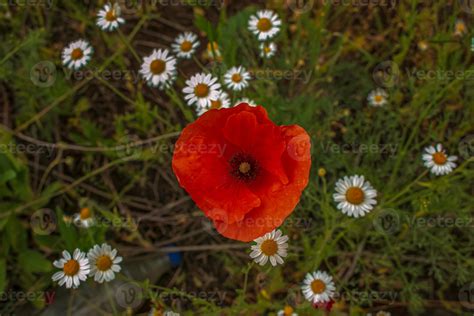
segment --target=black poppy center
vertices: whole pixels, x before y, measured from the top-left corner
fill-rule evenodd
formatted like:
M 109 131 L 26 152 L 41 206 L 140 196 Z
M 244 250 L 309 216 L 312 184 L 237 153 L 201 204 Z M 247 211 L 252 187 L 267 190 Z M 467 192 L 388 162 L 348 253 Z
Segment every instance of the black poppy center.
M 247 154 L 243 153 L 238 153 L 233 156 L 229 161 L 230 167 L 230 174 L 239 180 L 247 182 L 251 181 L 255 179 L 258 173 L 258 165 L 256 160 L 251 156 Z

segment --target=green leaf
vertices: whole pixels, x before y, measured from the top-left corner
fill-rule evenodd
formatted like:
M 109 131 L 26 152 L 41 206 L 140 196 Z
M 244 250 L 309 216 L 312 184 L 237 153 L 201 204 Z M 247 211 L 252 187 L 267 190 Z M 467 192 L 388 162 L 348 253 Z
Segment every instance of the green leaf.
M 5 239 L 6 243 L 5 247 L 9 247 L 19 253 L 23 251 L 23 250 L 27 248 L 27 235 L 25 227 L 23 227 L 20 221 L 15 217 L 11 216 L 8 222 L 5 226 L 6 237 Z
M 1 258 L 0 261 L 0 293 L 2 293 L 6 287 L 7 284 L 5 283 L 7 282 L 6 277 L 6 260 L 3 258 Z
M 24 250 L 19 254 L 18 261 L 21 267 L 26 271 L 30 273 L 46 273 L 52 271 L 52 266 L 51 262 L 44 257 L 44 255 L 36 251 L 30 250 Z
M 0 175 L 0 184 L 6 183 L 6 182 L 11 180 L 15 178 L 16 176 L 16 175 L 15 171 L 11 170 L 7 170 L 5 173 L 1 174 Z
M 59 232 L 65 244 L 66 248 L 66 249 L 70 250 L 74 249 L 77 245 L 78 237 L 77 232 L 74 227 L 73 225 L 68 224 L 63 220 L 64 216 L 64 215 L 61 209 L 57 209 L 57 217 Z
M 215 36 L 211 22 L 204 17 L 204 16 L 196 14 L 195 17 L 195 23 L 196 27 L 206 34 L 211 42 L 215 40 Z

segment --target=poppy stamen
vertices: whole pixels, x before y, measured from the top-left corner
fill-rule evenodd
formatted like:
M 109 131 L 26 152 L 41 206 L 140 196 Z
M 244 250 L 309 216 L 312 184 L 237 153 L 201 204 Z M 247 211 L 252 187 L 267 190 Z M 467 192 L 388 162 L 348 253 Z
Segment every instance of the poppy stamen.
M 231 158 L 229 162 L 230 166 L 230 173 L 236 178 L 243 181 L 247 182 L 251 181 L 255 179 L 258 173 L 258 165 L 255 159 L 247 154 L 240 153 L 235 155 Z

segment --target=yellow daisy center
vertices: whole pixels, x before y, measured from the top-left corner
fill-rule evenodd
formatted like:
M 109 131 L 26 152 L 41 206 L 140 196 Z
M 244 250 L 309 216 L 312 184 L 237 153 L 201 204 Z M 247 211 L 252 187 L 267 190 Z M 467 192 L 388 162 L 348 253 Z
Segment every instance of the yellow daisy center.
M 71 53 L 71 57 L 73 60 L 77 60 L 81 59 L 84 55 L 82 49 L 78 48 L 75 48 Z
M 211 107 L 209 108 L 213 109 L 217 109 L 221 108 L 222 104 L 220 100 L 211 100 Z
M 318 279 L 317 279 L 311 282 L 311 288 L 314 294 L 320 294 L 324 292 L 326 288 L 326 286 L 324 282 Z
M 112 22 L 116 20 L 116 16 L 114 10 L 111 10 L 106 13 L 105 18 L 108 22 Z
M 196 85 L 194 89 L 195 95 L 200 98 L 203 98 L 208 96 L 209 92 L 209 86 L 205 84 L 201 83 L 200 83 Z
M 80 210 L 80 218 L 81 220 L 85 220 L 91 217 L 91 212 L 89 208 L 85 207 Z
M 346 192 L 346 200 L 350 203 L 356 205 L 357 205 L 361 204 L 364 200 L 364 193 L 361 188 L 357 187 L 350 187 Z
M 150 70 L 154 75 L 158 75 L 164 72 L 166 68 L 166 64 L 163 60 L 159 59 L 152 61 L 150 65 Z
M 97 269 L 101 271 L 106 271 L 110 269 L 113 263 L 110 257 L 106 255 L 103 255 L 99 257 L 96 262 Z
M 238 73 L 236 73 L 232 75 L 231 80 L 234 82 L 238 83 L 242 81 L 242 78 L 240 74 Z
M 376 95 L 374 98 L 375 102 L 378 103 L 382 102 L 383 98 L 381 95 Z
M 68 276 L 72 276 L 76 275 L 80 268 L 79 264 L 76 260 L 72 259 L 71 259 L 65 263 L 63 269 L 64 274 Z
M 292 315 L 294 311 L 292 307 L 288 305 L 285 306 L 283 311 L 285 316 L 290 316 Z
M 271 52 L 271 48 L 268 46 L 264 46 L 264 48 L 263 49 L 265 54 L 269 54 Z
M 433 158 L 434 162 L 438 165 L 444 165 L 446 163 L 447 159 L 446 155 L 444 153 L 440 152 L 437 152 L 433 154 Z
M 463 32 L 465 31 L 465 27 L 464 23 L 457 23 L 456 26 L 456 30 L 459 32 Z
M 185 52 L 189 52 L 192 48 L 192 43 L 189 41 L 183 41 L 180 46 L 182 51 Z
M 276 241 L 271 239 L 266 239 L 268 240 L 263 241 L 260 247 L 261 250 L 263 254 L 264 254 L 267 256 L 272 256 L 276 254 L 278 249 L 278 246 Z M 250 165 L 248 165 L 248 168 L 247 173 L 249 169 L 250 171 Z M 240 171 L 242 167 L 242 163 L 241 166 L 239 168 Z
M 269 31 L 272 27 L 272 25 L 271 21 L 267 18 L 260 18 L 257 23 L 257 27 L 259 31 L 265 32 Z

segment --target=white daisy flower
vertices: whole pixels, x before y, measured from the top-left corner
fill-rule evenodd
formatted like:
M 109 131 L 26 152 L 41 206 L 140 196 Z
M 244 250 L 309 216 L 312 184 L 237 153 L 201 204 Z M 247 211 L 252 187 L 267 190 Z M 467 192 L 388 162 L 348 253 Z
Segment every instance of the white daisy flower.
M 341 210 L 344 214 L 358 218 L 359 216 L 362 217 L 373 209 L 373 207 L 377 202 L 375 199 L 377 195 L 377 192 L 368 181 L 365 181 L 364 176 L 355 175 L 350 177 L 345 176 L 343 179 L 339 179 L 336 183 L 336 193 L 332 195 L 336 203 L 338 202 L 337 208 Z
M 313 304 L 324 303 L 331 301 L 335 294 L 335 286 L 332 277 L 324 271 L 315 271 L 315 272 L 307 274 L 305 278 L 304 283 L 302 287 L 302 291 L 306 299 Z
M 150 56 L 145 57 L 141 67 L 140 71 L 139 71 L 148 84 L 153 87 L 157 87 L 161 89 L 167 88 L 171 86 L 176 78 L 177 73 L 176 66 L 176 58 L 171 55 L 168 49 L 155 49 Z
M 256 15 L 251 16 L 248 25 L 249 30 L 253 32 L 257 36 L 258 40 L 263 41 L 268 40 L 272 38 L 280 31 L 281 21 L 276 13 L 270 10 L 261 10 L 256 13 Z
M 192 105 L 196 103 L 198 107 L 202 108 L 211 107 L 211 100 L 217 100 L 221 92 L 221 85 L 217 83 L 218 79 L 214 77 L 210 74 L 201 73 L 193 76 L 188 80 L 186 82 L 186 86 L 182 91 L 186 94 L 185 99 L 188 103 L 188 105 Z
M 367 99 L 370 105 L 376 107 L 380 107 L 386 104 L 388 95 L 386 91 L 382 89 L 379 88 L 370 92 Z
M 115 278 L 115 273 L 120 272 L 121 268 L 119 264 L 123 258 L 117 255 L 117 249 L 112 249 L 110 245 L 104 243 L 100 246 L 96 245 L 91 249 L 90 249 L 87 255 L 91 266 L 90 273 L 91 276 L 94 276 L 94 280 L 99 283 L 108 282 Z
M 154 307 L 149 311 L 148 316 L 180 316 L 180 314 L 172 311 L 163 311 Z
M 453 162 L 457 160 L 457 156 L 448 156 L 443 148 L 441 144 L 437 144 L 437 147 L 431 146 L 425 148 L 425 152 L 422 157 L 425 166 L 430 169 L 431 173 L 438 175 L 443 175 L 451 173 L 456 166 L 457 165 Z
M 178 58 L 190 59 L 200 44 L 197 35 L 190 32 L 186 32 L 181 34 L 177 37 L 172 45 L 173 51 Z
M 272 266 L 276 266 L 278 264 L 283 264 L 284 262 L 282 258 L 287 256 L 288 240 L 288 236 L 282 234 L 281 230 L 273 230 L 272 232 L 264 234 L 265 235 L 254 240 L 256 244 L 251 246 L 252 252 L 250 253 L 250 257 L 253 258 L 256 263 L 263 265 L 269 260 Z
M 253 107 L 257 106 L 257 103 L 253 100 L 245 97 L 243 98 L 242 98 L 236 101 L 235 106 L 239 105 L 241 103 L 246 103 L 250 106 L 254 106 Z
M 103 8 L 103 9 L 98 12 L 97 19 L 97 24 L 102 30 L 107 31 L 112 31 L 118 28 L 122 24 L 126 22 L 121 16 L 121 10 L 119 4 L 115 3 L 114 5 L 107 3 Z
M 291 306 L 287 305 L 286 305 L 283 310 L 278 311 L 277 316 L 298 316 L 298 314 L 294 312 L 294 310 Z
M 86 65 L 90 59 L 93 52 L 93 48 L 87 41 L 83 40 L 78 40 L 71 43 L 63 50 L 62 55 L 62 61 L 65 66 L 73 70 L 77 70 Z
M 269 58 L 273 57 L 276 54 L 277 48 L 276 44 L 274 42 L 270 42 L 268 43 L 261 43 L 259 47 L 260 49 L 260 57 Z
M 249 86 L 249 81 L 251 77 L 244 67 L 240 66 L 238 67 L 233 67 L 227 71 L 225 75 L 224 76 L 224 82 L 226 83 L 227 87 L 235 91 L 240 91 L 245 88 Z
M 85 207 L 81 209 L 79 213 L 74 214 L 73 219 L 74 224 L 77 226 L 81 227 L 88 228 L 94 225 L 95 221 L 90 209 L 87 207 Z
M 197 109 L 197 113 L 199 116 L 211 109 L 229 108 L 230 106 L 230 100 L 227 93 L 223 91 L 221 91 L 217 99 L 213 100 L 211 100 L 211 103 L 210 107 L 200 107 Z
M 455 27 L 454 34 L 456 36 L 462 36 L 466 34 L 467 32 L 467 27 L 465 23 L 462 19 L 457 19 L 455 23 Z
M 63 258 L 54 261 L 53 265 L 58 268 L 63 270 L 55 273 L 52 277 L 53 282 L 60 281 L 57 283 L 61 286 L 65 284 L 66 288 L 77 288 L 81 281 L 85 281 L 87 278 L 90 271 L 90 265 L 85 253 L 80 251 L 79 249 L 75 249 L 72 258 L 68 251 L 64 250 L 62 253 Z

